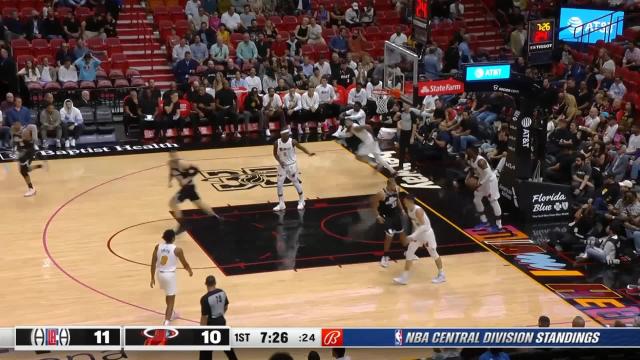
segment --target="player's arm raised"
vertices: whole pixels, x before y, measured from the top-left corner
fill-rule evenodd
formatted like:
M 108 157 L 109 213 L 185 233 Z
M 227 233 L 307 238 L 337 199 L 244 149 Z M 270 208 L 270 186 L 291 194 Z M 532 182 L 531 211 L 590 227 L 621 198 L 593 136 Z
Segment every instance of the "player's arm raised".
M 310 156 L 314 156 L 316 154 L 313 152 L 308 151 L 303 145 L 302 145 L 295 140 L 291 140 L 293 141 L 293 145 L 297 148 L 298 148 L 306 154 Z
M 176 247 L 174 251 L 176 255 L 185 269 L 189 274 L 189 276 L 193 276 L 193 272 L 184 255 L 183 251 L 180 247 Z
M 157 244 L 154 248 L 151 261 L 151 279 L 150 284 L 151 288 L 153 288 L 155 284 L 155 277 L 157 258 L 157 254 L 158 246 Z
M 381 191 L 371 197 L 371 207 L 373 210 L 376 217 L 376 221 L 381 224 L 384 223 L 384 218 L 379 214 L 378 209 L 379 202 L 384 200 L 384 193 Z

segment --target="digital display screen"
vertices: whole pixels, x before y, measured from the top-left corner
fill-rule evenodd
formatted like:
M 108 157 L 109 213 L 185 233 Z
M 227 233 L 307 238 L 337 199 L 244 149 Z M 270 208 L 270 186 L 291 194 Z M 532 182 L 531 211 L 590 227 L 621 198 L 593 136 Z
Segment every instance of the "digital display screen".
M 495 65 L 470 65 L 466 67 L 465 72 L 465 81 L 482 81 L 510 79 L 511 65 L 509 64 L 497 64 Z
M 561 8 L 560 13 L 560 17 L 558 26 L 560 30 L 558 35 L 559 39 L 568 42 L 579 42 L 593 44 L 600 40 L 610 42 L 623 33 L 623 26 L 624 12 L 619 11 L 573 8 Z
M 415 17 L 423 20 L 427 20 L 429 17 L 429 0 L 415 0 L 414 5 L 414 15 Z

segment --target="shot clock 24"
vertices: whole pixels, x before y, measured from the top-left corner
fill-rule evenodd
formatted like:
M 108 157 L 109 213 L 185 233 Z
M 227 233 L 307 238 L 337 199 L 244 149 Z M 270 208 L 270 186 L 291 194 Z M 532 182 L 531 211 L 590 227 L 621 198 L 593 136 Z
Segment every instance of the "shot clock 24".
M 529 62 L 535 64 L 541 64 L 551 62 L 551 54 L 554 46 L 555 26 L 555 19 L 544 19 L 542 20 L 537 20 L 529 22 L 528 56 Z
M 231 336 L 231 347 L 264 348 L 274 347 L 293 348 L 300 347 L 304 348 L 321 347 L 321 329 L 315 328 L 233 328 Z

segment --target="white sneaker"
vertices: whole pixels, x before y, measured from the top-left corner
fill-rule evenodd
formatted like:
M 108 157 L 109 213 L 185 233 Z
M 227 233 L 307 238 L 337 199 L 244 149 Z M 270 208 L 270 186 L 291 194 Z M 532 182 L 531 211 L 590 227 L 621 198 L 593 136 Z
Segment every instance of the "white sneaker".
M 389 262 L 390 260 L 388 256 L 384 256 L 381 258 L 380 265 L 381 267 L 386 268 L 389 266 Z
M 432 279 L 432 283 L 437 284 L 442 283 L 446 281 L 446 278 L 444 274 L 439 274 L 434 278 Z
M 177 311 L 173 311 L 173 312 L 170 318 L 170 321 L 174 321 L 175 320 L 179 317 L 179 313 Z
M 284 203 L 280 203 L 275 207 L 274 206 L 273 211 L 277 211 L 276 212 L 285 210 L 286 209 L 286 205 Z
M 70 143 L 68 139 L 66 139 L 65 142 L 65 148 L 69 148 L 70 147 Z
M 408 283 L 408 279 L 402 276 L 394 278 L 393 277 L 393 281 L 398 284 L 403 285 L 407 285 Z
M 59 148 L 61 147 L 61 142 L 58 138 L 56 141 L 56 147 Z
M 31 197 L 35 195 L 36 194 L 36 190 L 33 188 L 29 188 L 27 192 L 24 195 L 24 197 Z
M 225 139 L 227 135 L 226 134 L 224 131 L 221 135 L 221 138 L 224 139 Z
M 341 137 L 343 132 L 343 127 L 341 126 L 340 125 L 336 132 L 335 132 L 331 135 L 334 137 Z
M 303 210 L 305 207 L 305 202 L 304 200 L 300 200 L 298 203 L 297 208 L 299 210 Z
M 237 138 L 241 138 L 241 134 L 239 132 L 235 132 L 235 137 Z
M 75 147 L 76 145 L 76 140 L 73 138 L 71 138 L 70 141 L 70 145 L 71 147 Z
M 37 143 L 34 143 L 34 148 L 37 152 L 39 149 L 39 145 L 38 147 Z
M 265 135 L 266 137 L 270 137 L 271 135 L 270 131 L 267 127 L 267 129 L 265 129 Z

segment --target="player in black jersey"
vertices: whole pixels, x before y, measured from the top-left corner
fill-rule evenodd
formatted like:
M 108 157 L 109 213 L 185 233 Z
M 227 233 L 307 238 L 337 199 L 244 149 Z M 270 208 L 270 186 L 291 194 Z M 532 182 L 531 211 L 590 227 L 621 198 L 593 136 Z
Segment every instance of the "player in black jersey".
M 404 232 L 403 219 L 404 214 L 399 199 L 399 189 L 394 178 L 388 178 L 386 186 L 380 192 L 373 196 L 372 201 L 372 207 L 376 215 L 377 222 L 384 225 L 385 229 L 384 253 L 381 259 L 380 265 L 386 268 L 389 264 L 389 252 L 392 240 L 400 238 Z
M 13 139 L 13 143 L 18 147 L 17 157 L 19 164 L 19 170 L 28 188 L 27 192 L 23 195 L 26 197 L 30 197 L 35 195 L 36 191 L 31 181 L 29 173 L 33 170 L 46 167 L 47 163 L 35 165 L 31 164 L 37 153 L 35 141 L 32 137 L 32 132 L 30 129 L 22 128 L 20 123 L 15 123 L 12 129 Z
M 169 169 L 169 180 L 168 185 L 172 188 L 172 180 L 176 179 L 180 186 L 180 190 L 170 199 L 169 206 L 178 221 L 182 218 L 182 212 L 177 205 L 188 199 L 209 216 L 213 216 L 219 219 L 220 218 L 207 204 L 202 201 L 196 191 L 195 184 L 193 181 L 194 177 L 199 173 L 199 169 L 195 165 L 187 163 L 179 158 L 176 151 L 171 151 L 169 154 L 170 159 L 168 163 Z M 186 230 L 180 222 L 175 231 L 176 234 L 180 234 Z

